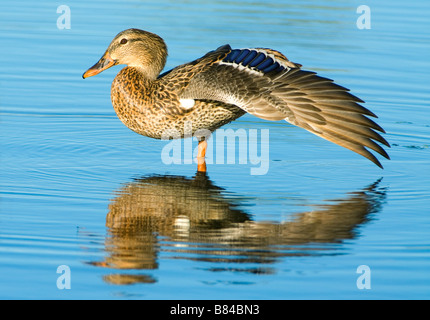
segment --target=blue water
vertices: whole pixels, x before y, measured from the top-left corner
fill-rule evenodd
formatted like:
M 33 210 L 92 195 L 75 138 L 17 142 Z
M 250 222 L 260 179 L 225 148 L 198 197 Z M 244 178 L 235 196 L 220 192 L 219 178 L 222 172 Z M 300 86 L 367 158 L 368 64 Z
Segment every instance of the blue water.
M 371 10 L 371 29 L 357 29 L 359 1 L 330 1 L 322 5 L 316 1 L 273 1 L 269 4 L 249 1 L 192 1 L 64 2 L 71 10 L 71 29 L 58 29 L 57 24 L 59 2 L 45 0 L 42 4 L 25 0 L 20 2 L 4 1 L 0 4 L 0 36 L 2 43 L 0 66 L 0 299 L 426 299 L 430 298 L 430 132 L 429 100 L 430 3 L 414 0 L 399 4 L 384 0 L 368 4 Z M 283 122 L 269 122 L 247 115 L 223 128 L 270 130 L 269 171 L 263 175 L 250 175 L 251 164 L 208 164 L 208 176 L 196 175 L 196 164 L 164 164 L 160 156 L 167 143 L 140 136 L 127 129 L 117 118 L 110 103 L 110 84 L 121 67 L 114 67 L 95 77 L 83 80 L 81 74 L 98 60 L 115 34 L 130 27 L 145 29 L 163 36 L 170 50 L 166 70 L 199 57 L 225 43 L 238 47 L 270 47 L 283 52 L 289 59 L 336 81 L 367 102 L 366 106 L 379 116 L 378 122 L 387 132 L 391 160 L 382 160 L 385 170 L 380 169 L 364 158 Z M 365 264 L 371 272 L 369 289 L 359 289 L 357 268 Z M 70 271 L 70 289 L 59 289 L 57 267 L 67 265 Z

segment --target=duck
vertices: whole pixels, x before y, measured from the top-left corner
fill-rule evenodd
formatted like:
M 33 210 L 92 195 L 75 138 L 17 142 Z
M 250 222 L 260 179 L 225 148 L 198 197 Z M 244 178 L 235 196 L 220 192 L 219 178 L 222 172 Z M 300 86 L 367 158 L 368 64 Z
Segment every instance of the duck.
M 194 136 L 198 139 L 197 172 L 207 172 L 205 158 L 207 146 L 207 140 L 212 132 L 248 113 L 259 118 L 270 121 L 284 121 L 304 129 L 320 137 L 354 152 L 368 159 L 381 168 L 382 164 L 371 151 L 390 159 L 383 146 L 390 147 L 386 139 L 381 135 L 386 133 L 383 128 L 370 118 L 378 118 L 373 112 L 361 105 L 365 102 L 349 92 L 350 90 L 312 71 L 303 70 L 301 64 L 292 62 L 282 52 L 268 48 L 248 48 L 234 49 L 227 44 L 209 52 L 194 61 L 180 65 L 162 74 L 168 55 L 166 42 L 159 36 L 151 32 L 133 28 L 120 32 L 113 39 L 100 59 L 82 75 L 84 79 L 98 74 L 116 65 L 126 65 L 118 73 L 112 82 L 111 89 L 111 102 L 118 117 L 128 128 L 141 135 L 157 139 L 178 139 Z

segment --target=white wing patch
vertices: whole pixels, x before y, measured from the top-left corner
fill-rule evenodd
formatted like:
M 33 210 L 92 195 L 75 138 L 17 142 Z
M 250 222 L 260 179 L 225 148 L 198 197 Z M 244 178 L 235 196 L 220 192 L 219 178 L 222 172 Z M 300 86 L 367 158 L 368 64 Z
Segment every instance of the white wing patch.
M 188 110 L 189 109 L 193 108 L 195 104 L 195 100 L 193 99 L 180 99 L 179 102 L 180 100 L 181 107 Z

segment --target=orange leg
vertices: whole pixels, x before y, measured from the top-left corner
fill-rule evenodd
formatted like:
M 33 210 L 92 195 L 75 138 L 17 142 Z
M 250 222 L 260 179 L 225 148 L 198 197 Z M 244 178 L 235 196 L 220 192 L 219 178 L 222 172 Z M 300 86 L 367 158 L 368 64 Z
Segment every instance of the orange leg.
M 197 171 L 200 172 L 206 172 L 206 166 L 205 157 L 207 146 L 207 142 L 205 141 L 200 141 L 198 145 L 197 165 Z

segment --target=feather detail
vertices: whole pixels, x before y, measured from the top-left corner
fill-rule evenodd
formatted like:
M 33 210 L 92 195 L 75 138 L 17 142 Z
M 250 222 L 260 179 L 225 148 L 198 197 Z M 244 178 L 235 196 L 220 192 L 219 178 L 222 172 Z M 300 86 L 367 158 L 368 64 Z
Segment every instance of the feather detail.
M 291 62 L 283 55 L 275 50 L 259 48 L 251 49 L 232 49 L 227 45 L 209 53 L 194 65 L 195 72 L 179 95 L 183 99 L 209 99 L 235 105 L 249 113 L 266 120 L 279 120 L 283 119 L 294 125 L 301 127 L 325 139 L 362 155 L 381 167 L 381 163 L 367 148 L 376 152 L 389 160 L 388 154 L 377 142 L 389 147 L 389 143 L 376 131 L 385 132 L 379 125 L 368 117 L 377 117 L 374 113 L 361 105 L 364 101 L 350 93 L 348 89 L 336 84 L 330 79 L 322 77 L 313 72 L 300 69 L 301 65 Z

